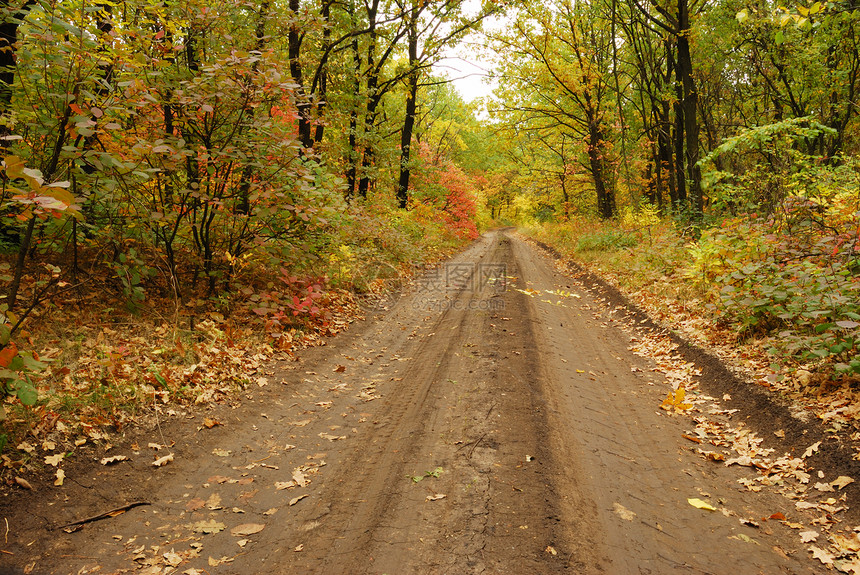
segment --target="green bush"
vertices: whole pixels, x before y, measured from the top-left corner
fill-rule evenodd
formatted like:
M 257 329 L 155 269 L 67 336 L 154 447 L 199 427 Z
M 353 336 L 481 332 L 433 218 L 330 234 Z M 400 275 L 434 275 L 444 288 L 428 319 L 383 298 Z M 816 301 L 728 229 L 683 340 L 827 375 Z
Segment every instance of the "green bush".
M 613 230 L 607 230 L 581 236 L 578 240 L 575 248 L 577 252 L 598 251 L 610 251 L 634 247 L 638 244 L 635 235 Z

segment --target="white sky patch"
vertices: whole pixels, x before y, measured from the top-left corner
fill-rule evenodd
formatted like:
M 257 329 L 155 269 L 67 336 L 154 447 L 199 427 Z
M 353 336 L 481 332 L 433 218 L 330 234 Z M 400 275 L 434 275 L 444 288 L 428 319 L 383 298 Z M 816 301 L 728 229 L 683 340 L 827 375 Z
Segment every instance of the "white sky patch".
M 489 76 L 492 69 L 492 63 L 473 56 L 468 58 L 452 55 L 441 60 L 434 65 L 434 70 L 452 80 L 454 86 L 466 102 L 471 102 L 478 98 L 490 95 L 496 86 L 495 81 L 489 81 Z
M 486 45 L 487 41 L 483 32 L 472 32 L 463 39 L 459 45 L 447 48 L 443 53 L 443 58 L 433 66 L 435 72 L 441 74 L 451 79 L 455 87 L 466 102 L 472 102 L 479 98 L 490 96 L 498 85 L 493 75 L 495 65 L 487 53 Z M 511 20 L 505 15 L 487 17 L 483 23 L 483 29 L 489 33 L 503 31 L 509 24 Z M 468 0 L 466 4 L 474 9 L 470 12 L 477 12 L 480 5 L 480 0 Z

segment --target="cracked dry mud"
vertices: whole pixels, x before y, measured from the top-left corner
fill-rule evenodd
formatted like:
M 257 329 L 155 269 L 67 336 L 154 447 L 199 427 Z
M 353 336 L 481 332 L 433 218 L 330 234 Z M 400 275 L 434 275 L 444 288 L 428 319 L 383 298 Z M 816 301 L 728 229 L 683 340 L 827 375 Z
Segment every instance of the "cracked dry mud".
M 176 441 L 174 462 L 157 469 L 148 465 L 157 454 L 145 450 L 111 467 L 95 466 L 21 510 L 3 510 L 11 517 L 9 554 L 0 558 L 8 572 L 59 573 L 360 574 L 451 573 L 701 574 L 816 573 L 824 570 L 810 560 L 794 531 L 773 520 L 756 530 L 729 516 L 692 507 L 687 498 L 699 498 L 756 520 L 793 507 L 777 494 L 745 492 L 736 479 L 751 472 L 698 458 L 682 435 L 689 422 L 658 409 L 669 387 L 646 359 L 629 352 L 630 335 L 608 320 L 599 300 L 554 268 L 551 259 L 506 230 L 488 232 L 448 264 L 477 273 L 457 289 L 433 289 L 427 276 L 402 295 L 395 305 L 321 347 L 304 353 L 300 362 L 275 363 L 268 387 L 253 390 L 239 408 L 220 407 L 206 414 L 225 423 L 210 430 L 198 425 L 203 416 L 161 425 L 165 441 Z M 69 534 L 55 527 L 139 499 L 151 502 Z M 571 292 L 560 304 L 535 294 L 549 290 Z M 505 266 L 506 286 L 480 275 Z

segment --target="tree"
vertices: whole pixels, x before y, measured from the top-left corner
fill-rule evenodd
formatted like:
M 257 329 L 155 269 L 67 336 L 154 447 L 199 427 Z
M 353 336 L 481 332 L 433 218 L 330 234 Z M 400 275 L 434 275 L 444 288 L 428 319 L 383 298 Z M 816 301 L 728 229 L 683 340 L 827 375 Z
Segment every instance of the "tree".
M 545 146 L 550 142 L 557 146 L 566 139 L 579 141 L 580 166 L 590 175 L 595 195 L 597 213 L 603 218 L 612 218 L 616 211 L 614 180 L 610 172 L 612 148 L 608 126 L 611 78 L 605 72 L 610 66 L 612 37 L 605 21 L 595 17 L 594 5 L 575 4 L 568 0 L 558 0 L 548 12 L 538 7 L 522 9 L 509 35 L 496 37 L 497 51 L 506 53 L 505 61 L 500 63 L 505 86 L 499 93 L 499 107 L 495 112 L 509 128 L 524 133 L 534 132 L 533 144 Z M 559 156 L 559 149 L 546 148 L 552 155 Z M 568 174 L 565 166 L 561 173 Z

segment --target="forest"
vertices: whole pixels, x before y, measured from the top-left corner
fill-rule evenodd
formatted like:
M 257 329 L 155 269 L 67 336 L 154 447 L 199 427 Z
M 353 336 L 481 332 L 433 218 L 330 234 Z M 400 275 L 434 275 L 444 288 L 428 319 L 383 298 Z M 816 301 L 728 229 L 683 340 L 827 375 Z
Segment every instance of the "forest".
M 772 388 L 801 395 L 823 386 L 837 389 L 838 417 L 850 420 L 860 360 L 860 168 L 858 163 L 859 9 L 853 0 L 781 4 L 764 0 L 547 0 L 540 2 L 476 0 L 97 1 L 3 0 L 0 28 L 0 144 L 2 156 L 0 381 L 3 389 L 1 446 L 20 447 L 2 455 L 5 467 L 21 470 L 32 463 L 24 436 L 60 430 L 90 438 L 107 428 L 119 430 L 154 403 L 199 403 L 221 398 L 248 384 L 247 367 L 321 343 L 367 311 L 366 303 L 494 227 L 511 226 L 605 275 L 660 318 L 681 322 L 698 336 L 756 347 Z M 456 49 L 488 59 L 496 88 L 492 96 L 467 103 L 437 64 Z

